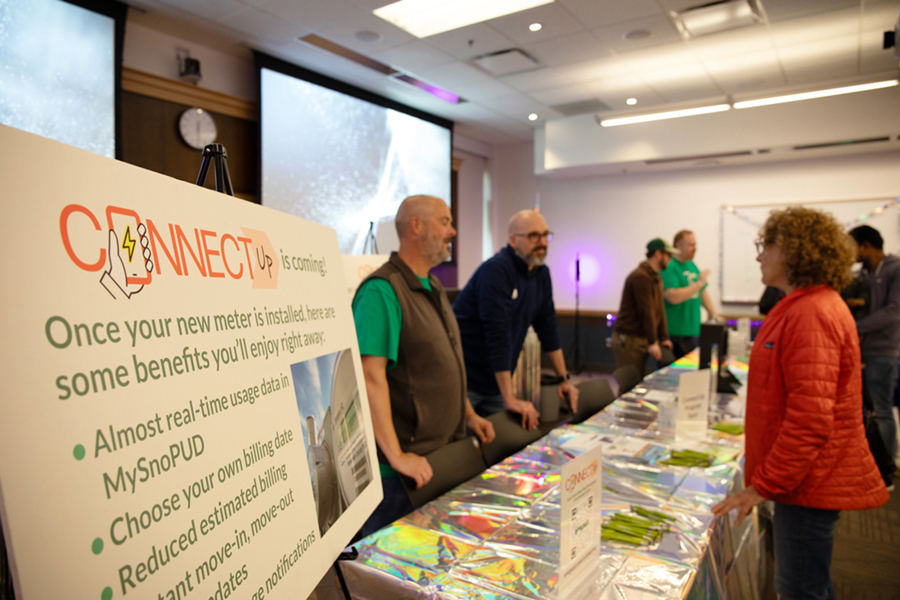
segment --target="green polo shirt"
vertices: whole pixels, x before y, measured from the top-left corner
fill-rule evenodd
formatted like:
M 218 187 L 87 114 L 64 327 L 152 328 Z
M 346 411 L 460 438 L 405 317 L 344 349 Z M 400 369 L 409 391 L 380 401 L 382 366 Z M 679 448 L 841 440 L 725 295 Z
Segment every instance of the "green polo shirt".
M 701 292 L 706 289 L 706 284 L 702 289 L 683 302 L 675 305 L 665 302 L 665 307 L 669 336 L 699 336 L 701 321 Z M 672 257 L 667 268 L 660 273 L 662 278 L 664 289 L 674 289 L 686 287 L 695 283 L 699 280 L 700 272 L 693 261 L 681 262 Z
M 357 333 L 360 354 L 384 357 L 388 358 L 388 370 L 395 368 L 398 352 L 402 317 L 400 304 L 395 292 L 389 282 L 383 279 L 375 278 L 363 283 L 354 298 L 352 306 Z M 418 277 L 423 286 L 430 292 L 432 288 L 429 279 Z
M 356 328 L 360 354 L 388 358 L 387 370 L 395 368 L 398 354 L 400 332 L 402 323 L 402 313 L 398 298 L 391 284 L 384 279 L 374 278 L 363 283 L 354 298 L 352 306 Z M 379 465 L 382 477 L 398 477 L 397 473 L 390 465 L 381 463 Z M 427 290 L 432 290 L 429 279 L 417 277 Z

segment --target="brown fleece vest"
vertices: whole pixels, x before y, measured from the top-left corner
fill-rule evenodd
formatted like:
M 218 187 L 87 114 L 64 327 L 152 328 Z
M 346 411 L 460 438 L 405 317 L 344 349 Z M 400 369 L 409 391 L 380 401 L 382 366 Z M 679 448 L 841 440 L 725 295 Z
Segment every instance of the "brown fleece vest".
M 452 307 L 442 286 L 433 275 L 428 276 L 433 290 L 429 292 L 395 251 L 388 262 L 369 277 L 387 280 L 395 291 L 401 308 L 402 320 L 397 361 L 394 368 L 387 371 L 393 422 L 402 451 L 424 455 L 465 436 L 465 412 L 466 378 L 459 329 Z

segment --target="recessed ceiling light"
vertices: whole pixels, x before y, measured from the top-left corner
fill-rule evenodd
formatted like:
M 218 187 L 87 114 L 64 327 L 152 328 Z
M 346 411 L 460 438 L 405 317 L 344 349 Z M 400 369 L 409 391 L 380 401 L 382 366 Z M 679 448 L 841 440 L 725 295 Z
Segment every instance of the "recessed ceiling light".
M 533 113 L 529 114 L 528 118 L 530 121 L 534 121 L 538 119 L 538 115 L 536 113 Z
M 422 38 L 437 34 L 550 3 L 555 0 L 495 0 L 488 2 L 481 0 L 442 0 L 438 2 L 431 0 L 402 0 L 374 10 L 375 15 L 390 22 L 417 37 Z
M 626 104 L 630 105 L 634 105 L 637 104 L 637 99 L 635 98 L 629 98 L 626 100 Z
M 382 37 L 379 33 L 371 31 L 365 30 L 358 31 L 353 35 L 358 41 L 366 43 L 371 43 L 381 41 Z
M 623 39 L 630 41 L 638 41 L 646 39 L 652 36 L 652 32 L 648 30 L 644 29 L 638 29 L 627 32 L 623 35 Z
M 734 103 L 734 108 L 739 109 L 755 107 L 811 99 L 879 89 L 898 85 L 898 80 L 894 79 L 866 84 L 829 89 L 805 93 L 795 94 Z
M 542 29 L 542 24 L 540 23 L 533 23 L 529 26 L 529 30 L 533 32 L 536 32 Z
M 709 106 L 690 109 L 671 111 L 628 117 L 608 119 L 600 121 L 601 127 L 610 127 L 638 123 L 655 121 L 690 116 L 726 111 L 732 108 L 727 104 Z

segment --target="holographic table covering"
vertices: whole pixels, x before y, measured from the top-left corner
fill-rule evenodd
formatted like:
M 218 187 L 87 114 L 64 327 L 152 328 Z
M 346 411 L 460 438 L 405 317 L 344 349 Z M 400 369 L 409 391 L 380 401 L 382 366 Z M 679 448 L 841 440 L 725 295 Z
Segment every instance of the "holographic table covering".
M 533 444 L 416 511 L 356 544 L 361 556 L 354 562 L 341 562 L 353 597 L 361 599 L 556 599 L 559 546 L 559 468 L 575 454 L 571 441 L 585 434 L 599 434 L 604 440 L 602 509 L 604 517 L 639 506 L 667 514 L 674 519 L 667 533 L 654 543 L 637 547 L 603 540 L 596 581 L 581 597 L 593 599 L 636 600 L 654 598 L 758 598 L 763 560 L 756 512 L 738 528 L 732 517 L 715 523 L 709 508 L 724 497 L 731 486 L 740 486 L 743 438 L 709 429 L 707 440 L 688 446 L 715 456 L 710 468 L 667 466 L 660 463 L 671 450 L 687 447 L 656 428 L 657 404 L 644 397 L 650 390 L 677 391 L 679 373 L 696 368 L 697 355 L 689 355 L 674 365 L 651 374 L 639 386 L 584 423 L 559 427 Z M 742 397 L 717 395 L 710 405 L 710 426 L 719 421 L 742 423 L 745 403 Z M 746 363 L 730 366 L 741 381 L 746 379 Z M 617 448 L 627 448 L 627 455 L 616 455 Z

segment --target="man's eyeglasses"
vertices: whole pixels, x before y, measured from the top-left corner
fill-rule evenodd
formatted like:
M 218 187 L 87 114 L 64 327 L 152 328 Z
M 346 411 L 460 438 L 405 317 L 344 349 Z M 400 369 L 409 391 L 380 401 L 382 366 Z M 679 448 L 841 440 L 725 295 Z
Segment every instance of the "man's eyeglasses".
M 758 240 L 754 242 L 756 247 L 757 255 L 762 254 L 765 250 L 767 246 L 767 243 L 763 240 Z
M 539 242 L 542 238 L 546 238 L 547 242 L 552 242 L 553 236 L 553 232 L 549 231 L 542 232 L 544 233 L 539 232 L 521 233 L 513 234 L 514 236 L 521 237 L 526 237 L 530 242 L 535 243 Z

